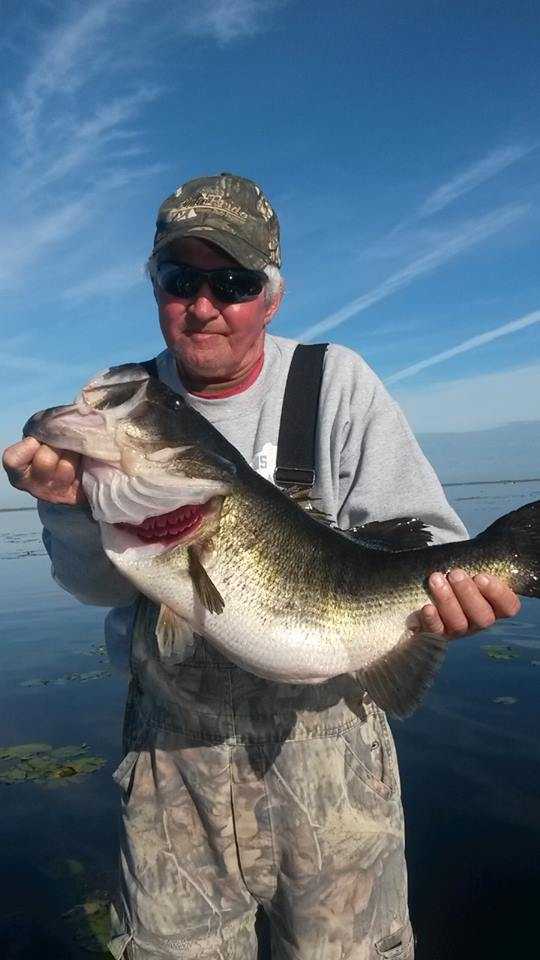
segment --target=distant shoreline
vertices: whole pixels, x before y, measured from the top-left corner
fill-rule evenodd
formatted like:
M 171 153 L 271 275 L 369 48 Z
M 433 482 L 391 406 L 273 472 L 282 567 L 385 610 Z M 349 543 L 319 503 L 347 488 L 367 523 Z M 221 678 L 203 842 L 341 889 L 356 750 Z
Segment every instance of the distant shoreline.
M 441 481 L 443 487 L 479 485 L 504 484 L 512 483 L 510 484 L 540 482 L 540 477 L 534 477 L 530 478 L 513 479 L 495 480 L 462 481 L 443 482 Z

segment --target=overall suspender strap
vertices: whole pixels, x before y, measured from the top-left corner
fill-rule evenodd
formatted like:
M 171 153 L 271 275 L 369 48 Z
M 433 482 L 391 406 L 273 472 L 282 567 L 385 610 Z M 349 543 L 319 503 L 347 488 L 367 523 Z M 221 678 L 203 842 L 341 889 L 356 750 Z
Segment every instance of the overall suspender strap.
M 296 485 L 304 487 L 312 487 L 315 481 L 315 446 L 319 399 L 323 373 L 324 359 L 328 344 L 298 344 L 294 351 L 287 379 L 280 421 L 276 466 L 274 477 L 276 485 L 285 488 Z
M 294 351 L 287 378 L 281 414 L 274 480 L 277 486 L 285 488 L 292 486 L 312 487 L 315 481 L 315 446 L 319 399 L 322 380 L 325 354 L 328 344 L 298 344 Z M 158 377 L 156 357 L 139 363 L 152 377 Z

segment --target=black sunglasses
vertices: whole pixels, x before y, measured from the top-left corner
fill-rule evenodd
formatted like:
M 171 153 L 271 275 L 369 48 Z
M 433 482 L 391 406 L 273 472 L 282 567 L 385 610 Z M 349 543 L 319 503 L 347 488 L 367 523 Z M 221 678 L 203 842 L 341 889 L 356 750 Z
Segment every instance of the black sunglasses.
M 268 279 L 264 272 L 240 267 L 227 267 L 208 270 L 200 269 L 184 263 L 163 262 L 158 265 L 156 273 L 157 284 L 170 296 L 186 299 L 194 299 L 204 282 L 208 283 L 213 294 L 220 300 L 227 303 L 247 302 L 256 298 L 261 292 Z

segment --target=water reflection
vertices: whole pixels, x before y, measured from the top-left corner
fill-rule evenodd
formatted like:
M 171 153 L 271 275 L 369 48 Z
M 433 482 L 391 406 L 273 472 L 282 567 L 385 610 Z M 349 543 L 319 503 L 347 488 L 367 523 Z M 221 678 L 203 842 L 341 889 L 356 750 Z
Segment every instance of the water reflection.
M 540 879 L 540 749 L 538 736 L 540 667 L 540 603 L 525 599 L 519 621 L 499 624 L 488 633 L 453 643 L 441 674 L 422 708 L 405 723 L 393 723 L 400 756 L 408 835 L 411 907 L 418 938 L 417 960 L 454 960 L 458 957 L 506 958 L 519 953 L 521 942 L 536 951 L 535 912 Z M 36 512 L 0 512 L 0 746 L 42 742 L 54 747 L 86 744 L 89 753 L 106 761 L 96 772 L 61 779 L 0 786 L 3 893 L 0 926 L 0 956 L 9 960 L 50 957 L 69 960 L 98 955 L 103 934 L 103 903 L 113 883 L 116 855 L 117 795 L 110 775 L 118 761 L 125 678 L 110 672 L 103 658 L 102 627 L 104 610 L 80 605 L 53 584 L 40 539 Z M 500 515 L 540 496 L 540 482 L 450 487 L 448 494 L 473 534 Z M 493 660 L 481 649 L 487 644 L 507 644 L 519 654 L 511 660 Z

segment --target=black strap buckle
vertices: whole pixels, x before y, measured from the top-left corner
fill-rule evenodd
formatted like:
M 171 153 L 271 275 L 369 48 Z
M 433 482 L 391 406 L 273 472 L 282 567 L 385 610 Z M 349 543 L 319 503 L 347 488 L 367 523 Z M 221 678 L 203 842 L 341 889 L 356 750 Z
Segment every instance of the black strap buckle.
M 290 486 L 313 487 L 315 480 L 315 471 L 311 469 L 305 469 L 290 467 L 277 467 L 274 472 L 274 481 L 276 485 L 284 487 Z

